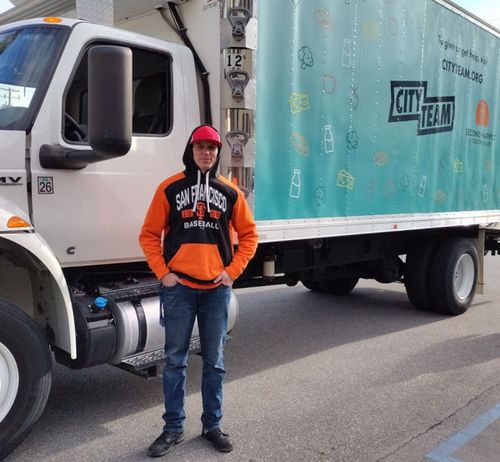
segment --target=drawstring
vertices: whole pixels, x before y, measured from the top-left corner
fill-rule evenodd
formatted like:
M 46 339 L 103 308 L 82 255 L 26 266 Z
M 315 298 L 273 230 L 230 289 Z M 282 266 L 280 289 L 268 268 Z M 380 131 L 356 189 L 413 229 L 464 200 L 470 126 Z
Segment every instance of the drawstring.
M 195 200 L 194 201 L 192 211 L 195 212 L 197 205 L 198 201 L 201 197 L 200 191 L 201 187 L 201 171 L 197 169 L 197 183 Z M 205 200 L 207 207 L 208 212 L 212 211 L 211 210 L 210 208 L 209 193 L 209 172 L 208 170 L 205 174 Z
M 205 196 L 207 207 L 208 212 L 210 213 L 211 209 L 210 211 L 209 191 L 209 173 L 208 170 L 205 174 L 206 183 Z
M 201 174 L 200 170 L 197 170 L 197 183 L 195 200 L 194 201 L 192 211 L 195 212 L 198 200 L 200 196 L 201 175 Z

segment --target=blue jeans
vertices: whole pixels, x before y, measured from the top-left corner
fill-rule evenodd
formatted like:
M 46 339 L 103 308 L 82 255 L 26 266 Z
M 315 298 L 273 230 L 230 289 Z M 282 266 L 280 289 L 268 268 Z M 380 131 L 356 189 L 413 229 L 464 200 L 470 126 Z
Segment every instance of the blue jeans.
M 163 373 L 163 386 L 165 402 L 164 431 L 173 432 L 182 432 L 185 418 L 184 404 L 186 384 L 186 374 L 189 344 L 195 319 L 197 316 L 203 362 L 202 391 L 203 413 L 201 419 L 204 432 L 220 427 L 222 415 L 223 381 L 225 373 L 223 361 L 223 350 L 227 335 L 228 308 L 232 289 L 223 285 L 213 289 L 193 289 L 179 283 L 172 287 L 160 286 L 160 299 L 165 330 L 165 342 L 166 364 Z

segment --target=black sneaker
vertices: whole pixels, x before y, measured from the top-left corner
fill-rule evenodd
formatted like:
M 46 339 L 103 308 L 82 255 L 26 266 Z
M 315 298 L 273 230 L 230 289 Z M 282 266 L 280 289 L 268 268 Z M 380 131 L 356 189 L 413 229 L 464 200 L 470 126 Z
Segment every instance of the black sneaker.
M 180 443 L 184 440 L 184 433 L 182 432 L 177 433 L 173 432 L 168 432 L 164 431 L 151 445 L 148 450 L 148 455 L 151 457 L 158 457 L 162 456 L 166 454 L 176 445 Z
M 221 452 L 230 452 L 233 450 L 233 446 L 229 438 L 229 434 L 223 433 L 219 427 L 208 432 L 203 432 L 202 437 L 206 439 L 212 443 L 215 449 Z

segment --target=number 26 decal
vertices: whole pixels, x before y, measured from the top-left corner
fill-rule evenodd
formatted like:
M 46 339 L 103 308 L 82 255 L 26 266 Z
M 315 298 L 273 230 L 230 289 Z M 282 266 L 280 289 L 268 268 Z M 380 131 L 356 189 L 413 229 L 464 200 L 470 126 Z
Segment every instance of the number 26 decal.
M 38 194 L 54 194 L 54 190 L 53 177 L 37 177 L 38 190 Z

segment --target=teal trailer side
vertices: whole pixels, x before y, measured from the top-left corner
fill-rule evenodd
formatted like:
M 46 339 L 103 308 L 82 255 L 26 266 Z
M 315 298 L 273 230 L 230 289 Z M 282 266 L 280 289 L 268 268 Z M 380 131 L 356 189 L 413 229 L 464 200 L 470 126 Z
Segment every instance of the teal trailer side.
M 259 2 L 258 27 L 255 192 L 255 216 L 260 221 L 362 217 L 406 214 L 448 214 L 487 211 L 498 216 L 500 207 L 500 161 L 496 160 L 498 140 L 500 50 L 498 34 L 441 1 L 431 0 L 275 0 Z

